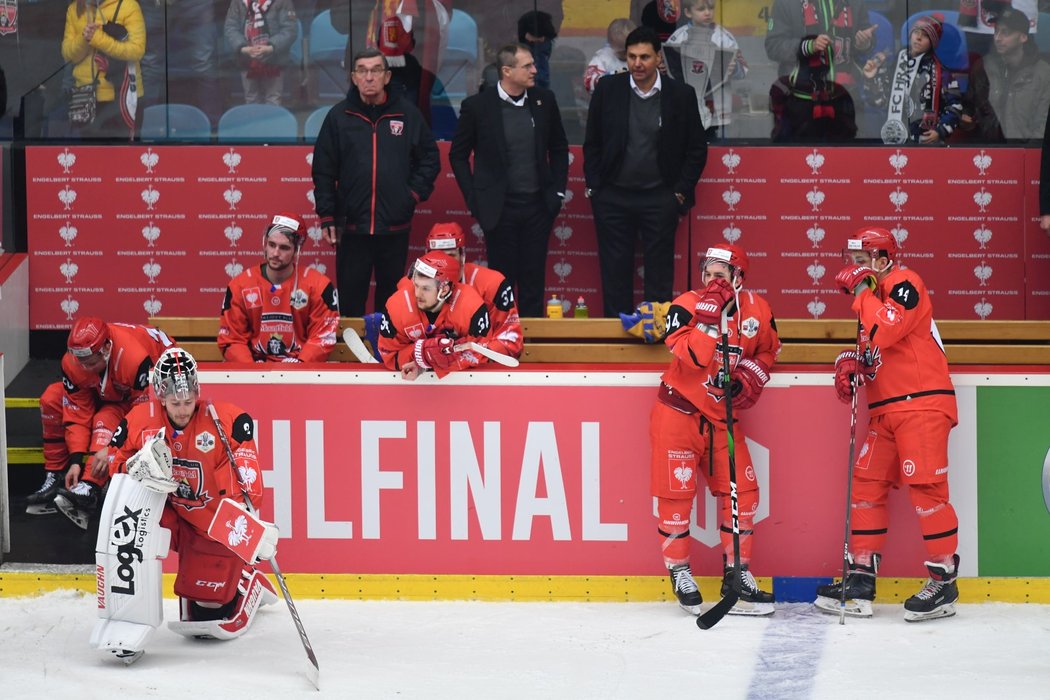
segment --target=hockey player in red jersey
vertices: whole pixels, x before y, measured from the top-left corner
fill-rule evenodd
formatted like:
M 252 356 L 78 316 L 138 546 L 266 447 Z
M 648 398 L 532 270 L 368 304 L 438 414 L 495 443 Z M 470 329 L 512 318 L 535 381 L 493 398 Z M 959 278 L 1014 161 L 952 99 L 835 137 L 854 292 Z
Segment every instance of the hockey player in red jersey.
M 112 443 L 117 450 L 111 465 L 113 480 L 106 499 L 97 550 L 99 621 L 92 636 L 92 645 L 125 657 L 139 655 L 160 621 L 160 562 L 170 547 L 180 554 L 174 589 L 180 600 L 180 621 L 169 622 L 169 628 L 186 636 L 232 639 L 246 632 L 259 606 L 277 601 L 276 592 L 263 573 L 254 568 L 258 560 L 271 558 L 276 551 L 278 532 L 272 524 L 259 521 L 251 511 L 244 514 L 263 529 L 247 562 L 233 552 L 236 536 L 220 542 L 207 534 L 214 515 L 225 498 L 240 504 L 261 503 L 263 486 L 251 415 L 231 404 L 201 400 L 195 359 L 183 349 L 171 348 L 158 359 L 151 378 L 155 399 L 134 407 L 114 433 Z M 132 541 L 139 551 L 129 562 L 127 533 L 136 534 Z M 234 458 L 232 465 L 225 445 L 227 440 Z
M 682 294 L 673 301 L 668 312 L 665 342 L 674 357 L 662 378 L 650 418 L 651 464 L 651 492 L 657 498 L 658 528 L 665 566 L 669 569 L 672 587 L 683 610 L 699 615 L 702 598 L 692 574 L 689 560 L 691 512 L 700 473 L 720 505 L 724 570 L 722 596 L 731 588 L 734 562 L 725 400 L 731 400 L 734 411 L 750 408 L 759 398 L 781 347 L 774 318 L 768 303 L 759 295 L 742 288 L 749 267 L 746 253 L 735 245 L 721 244 L 709 248 L 701 263 L 702 288 Z M 734 420 L 735 463 L 737 480 L 741 594 L 730 614 L 765 615 L 773 613 L 773 594 L 760 590 L 750 568 L 753 520 L 759 501 L 759 487 L 740 423 Z M 722 353 L 720 348 L 722 312 L 728 314 L 728 337 L 732 362 L 730 387 L 721 387 Z
M 461 277 L 460 263 L 445 253 L 434 251 L 425 254 L 414 263 L 411 275 L 412 289 L 399 288 L 387 301 L 380 327 L 379 350 L 384 363 L 390 369 L 400 371 L 405 379 L 414 380 L 425 371 L 432 370 L 440 378 L 454 371 L 470 368 L 486 362 L 487 358 L 468 349 L 458 349 L 465 342 L 485 342 L 492 326 L 486 304 L 474 288 L 459 281 Z
M 888 531 L 887 497 L 891 488 L 906 486 L 918 518 L 928 556 L 929 579 L 921 590 L 905 602 L 905 620 L 918 621 L 954 615 L 958 591 L 958 517 L 948 498 L 948 433 L 958 422 L 954 387 L 949 374 L 947 361 L 933 317 L 929 294 L 919 275 L 896 264 L 897 243 L 891 233 L 881 228 L 861 228 L 849 239 L 846 254 L 849 262 L 834 278 L 843 291 L 853 296 L 852 308 L 861 323 L 857 348 L 843 351 L 835 362 L 835 386 L 840 400 L 850 403 L 855 386 L 864 386 L 870 416 L 867 437 L 852 468 L 850 560 L 846 581 L 847 615 L 871 617 L 880 553 Z M 817 607 L 839 615 L 842 586 L 841 582 L 818 587 Z
M 223 303 L 217 342 L 226 360 L 232 362 L 326 362 L 336 342 L 339 322 L 338 294 L 330 280 L 312 267 L 300 268 L 297 260 L 304 240 L 305 226 L 294 214 L 284 213 L 274 217 L 263 235 L 264 262 L 241 273 L 230 282 Z
M 466 261 L 465 251 L 466 241 L 463 230 L 457 222 L 435 224 L 427 236 L 425 248 L 429 251 L 441 251 L 458 261 L 462 267 L 460 281 L 471 286 L 480 294 L 487 306 L 492 326 L 484 345 L 495 351 L 516 358 L 520 357 L 523 347 L 523 336 L 513 287 L 501 272 Z M 411 287 L 411 281 L 406 278 L 398 285 Z
M 89 516 L 97 508 L 99 490 L 108 480 L 109 444 L 114 430 L 133 405 L 148 399 L 149 374 L 154 361 L 175 342 L 158 329 L 147 326 L 105 322 L 96 317 L 81 317 L 74 324 L 67 339 L 67 350 L 61 361 L 62 381 L 47 386 L 40 399 L 46 478 L 41 488 L 27 498 L 27 512 L 31 514 L 54 513 L 56 507 L 79 527 L 87 529 Z M 68 468 L 63 479 L 60 473 Z

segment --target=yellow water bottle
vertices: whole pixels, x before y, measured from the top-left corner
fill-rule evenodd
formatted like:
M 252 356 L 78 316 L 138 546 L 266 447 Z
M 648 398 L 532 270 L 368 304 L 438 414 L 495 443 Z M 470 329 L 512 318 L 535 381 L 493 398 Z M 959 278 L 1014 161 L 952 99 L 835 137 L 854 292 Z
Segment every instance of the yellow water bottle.
M 552 295 L 551 299 L 547 302 L 546 313 L 547 318 L 558 319 L 563 318 L 563 311 L 562 304 L 556 295 Z
M 589 312 L 583 296 L 578 297 L 574 311 L 574 318 L 589 318 Z

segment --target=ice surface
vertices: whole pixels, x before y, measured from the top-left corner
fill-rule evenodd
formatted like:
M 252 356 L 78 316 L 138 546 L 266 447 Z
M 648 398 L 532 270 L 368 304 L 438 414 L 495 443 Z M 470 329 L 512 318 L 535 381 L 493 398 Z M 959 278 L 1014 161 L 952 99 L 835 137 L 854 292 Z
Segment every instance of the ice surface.
M 961 604 L 957 617 L 922 623 L 904 623 L 901 606 L 877 605 L 874 619 L 847 619 L 845 626 L 804 604 L 779 605 L 772 619 L 727 617 L 709 632 L 697 629 L 694 619 L 670 603 L 521 603 L 338 601 L 296 601 L 320 664 L 323 697 L 453 699 L 492 698 L 830 698 L 1050 698 L 1050 605 Z M 261 698 L 318 697 L 305 678 L 306 658 L 284 603 L 262 609 L 253 628 L 243 637 L 231 642 L 188 640 L 163 628 L 157 632 L 145 656 L 130 668 L 86 644 L 95 619 L 93 597 L 63 590 L 36 598 L 0 598 L 0 686 L 4 698 L 184 698 L 190 696 Z M 178 615 L 175 601 L 164 601 L 167 620 Z

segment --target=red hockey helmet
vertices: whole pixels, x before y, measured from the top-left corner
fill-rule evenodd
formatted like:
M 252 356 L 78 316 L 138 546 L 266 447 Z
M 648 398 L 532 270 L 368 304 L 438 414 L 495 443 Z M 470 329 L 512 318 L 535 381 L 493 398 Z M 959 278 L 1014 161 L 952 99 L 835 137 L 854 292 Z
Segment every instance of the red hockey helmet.
M 460 263 L 446 253 L 439 251 L 431 251 L 416 260 L 413 266 L 413 276 L 418 275 L 434 279 L 439 282 L 447 282 L 451 284 L 459 281 L 461 273 Z
M 265 231 L 263 240 L 264 246 L 270 234 L 275 232 L 284 234 L 289 240 L 297 251 L 301 248 L 304 239 L 305 227 L 301 219 L 294 213 L 283 212 L 274 216 L 270 224 Z
M 856 230 L 847 242 L 846 254 L 859 251 L 869 252 L 874 258 L 885 257 L 894 260 L 898 252 L 897 241 L 887 229 L 875 227 L 866 227 Z
M 701 262 L 700 268 L 702 272 L 710 262 L 721 262 L 726 264 L 738 271 L 741 279 L 745 279 L 749 268 L 749 262 L 746 253 L 739 247 L 735 245 L 727 243 L 718 243 L 708 248 L 707 252 Z
M 447 223 L 438 223 L 433 226 L 427 236 L 426 243 L 426 247 L 428 251 L 435 250 L 445 251 L 465 248 L 466 244 L 466 239 L 462 228 L 459 223 L 453 222 Z
M 70 332 L 67 342 L 67 347 L 70 353 L 79 359 L 87 358 L 102 351 L 103 347 L 111 339 L 108 327 L 104 321 L 97 317 L 81 317 L 75 322 Z

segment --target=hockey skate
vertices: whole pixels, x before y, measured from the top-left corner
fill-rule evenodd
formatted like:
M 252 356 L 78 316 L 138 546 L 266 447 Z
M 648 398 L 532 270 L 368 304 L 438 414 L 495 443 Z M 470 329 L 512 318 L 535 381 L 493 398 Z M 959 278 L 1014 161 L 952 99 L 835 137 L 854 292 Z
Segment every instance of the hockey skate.
M 224 605 L 217 607 L 207 607 L 197 602 L 184 598 L 180 599 L 180 620 L 167 622 L 169 629 L 184 636 L 199 639 L 208 639 L 229 640 L 241 636 L 251 625 L 259 607 L 276 603 L 278 596 L 272 584 L 262 572 L 249 567 L 243 570 L 241 580 L 238 584 L 236 597 Z
M 689 564 L 682 564 L 670 568 L 670 577 L 673 589 L 681 608 L 694 615 L 699 615 L 701 611 L 702 597 L 698 587 L 693 577 Z
M 734 615 L 763 616 L 774 614 L 774 594 L 760 590 L 756 581 L 747 564 L 742 564 L 740 572 L 740 592 L 738 600 L 727 613 Z M 732 587 L 734 569 L 731 565 L 724 569 L 723 583 L 721 589 L 721 597 L 726 597 Z
M 120 649 L 122 650 L 112 650 L 112 653 L 126 665 L 130 665 L 141 658 L 144 654 L 144 650 L 134 651 L 126 650 Z
M 849 558 L 849 570 L 845 581 L 846 593 L 845 615 L 853 617 L 869 617 L 873 615 L 872 603 L 875 597 L 877 571 L 881 556 L 877 553 L 873 553 L 871 566 L 864 566 L 854 562 L 852 554 Z M 818 586 L 817 595 L 814 605 L 823 612 L 834 614 L 842 613 L 841 595 L 843 583 L 840 582 Z
M 57 476 L 58 471 L 48 470 L 42 486 L 36 491 L 28 496 L 26 500 L 27 505 L 26 513 L 30 515 L 49 515 L 57 512 L 54 502 L 55 497 L 58 493 L 61 483 Z
M 99 488 L 96 484 L 85 481 L 80 481 L 71 489 L 61 488 L 54 501 L 57 508 L 81 529 L 86 530 L 91 516 L 97 511 L 99 502 Z
M 925 564 L 929 572 L 929 577 L 921 590 L 905 602 L 905 620 L 909 622 L 922 621 L 954 616 L 956 612 L 955 604 L 959 596 L 956 580 L 960 558 L 957 554 L 953 556 L 953 564 L 947 565 L 927 561 Z

